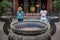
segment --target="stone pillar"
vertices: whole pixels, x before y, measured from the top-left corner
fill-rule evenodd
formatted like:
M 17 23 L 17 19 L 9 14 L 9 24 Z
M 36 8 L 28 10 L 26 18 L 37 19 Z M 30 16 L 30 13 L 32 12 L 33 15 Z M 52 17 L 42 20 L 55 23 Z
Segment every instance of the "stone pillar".
M 28 13 L 28 0 L 24 0 L 24 9 L 25 13 Z

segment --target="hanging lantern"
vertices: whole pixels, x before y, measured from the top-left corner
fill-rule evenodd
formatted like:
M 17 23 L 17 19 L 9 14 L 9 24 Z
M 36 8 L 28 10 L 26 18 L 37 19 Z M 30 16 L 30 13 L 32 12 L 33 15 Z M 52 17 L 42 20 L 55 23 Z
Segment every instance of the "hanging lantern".
M 39 8 L 40 6 L 41 5 L 37 4 L 36 7 Z
M 35 7 L 33 5 L 30 9 L 31 12 L 35 12 Z
M 35 11 L 34 0 L 32 0 L 32 7 L 31 5 L 30 10 L 33 14 Z

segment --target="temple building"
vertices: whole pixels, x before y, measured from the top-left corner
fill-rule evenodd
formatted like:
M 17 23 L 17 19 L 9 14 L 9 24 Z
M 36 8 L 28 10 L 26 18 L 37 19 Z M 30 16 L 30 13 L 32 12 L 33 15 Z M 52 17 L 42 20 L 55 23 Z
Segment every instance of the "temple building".
M 51 8 L 50 4 L 51 6 L 51 0 L 13 0 L 14 7 L 15 13 L 20 5 L 20 7 L 22 7 L 24 12 L 27 13 L 33 13 L 31 12 L 35 13 L 39 13 L 39 11 L 43 8 L 41 7 L 45 7 L 45 8 L 48 12 L 49 13 Z
M 40 11 L 43 7 L 45 7 L 45 11 L 46 9 L 49 14 L 52 10 L 52 1 L 54 0 L 7 0 L 10 1 L 13 3 L 13 14 L 17 14 L 16 13 L 18 9 L 18 7 L 22 7 L 25 14 L 28 13 L 28 14 L 33 13 L 37 14 L 38 16 Z

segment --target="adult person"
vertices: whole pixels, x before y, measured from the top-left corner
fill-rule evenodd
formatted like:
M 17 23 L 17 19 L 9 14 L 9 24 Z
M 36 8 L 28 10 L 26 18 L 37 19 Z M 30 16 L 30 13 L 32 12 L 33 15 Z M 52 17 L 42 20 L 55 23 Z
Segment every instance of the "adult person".
M 23 13 L 25 12 L 22 11 L 22 7 L 19 7 L 17 13 L 18 22 L 19 21 L 23 21 Z
M 40 12 L 41 16 L 40 18 L 40 22 L 46 23 L 47 20 L 46 19 L 47 12 L 44 7 Z

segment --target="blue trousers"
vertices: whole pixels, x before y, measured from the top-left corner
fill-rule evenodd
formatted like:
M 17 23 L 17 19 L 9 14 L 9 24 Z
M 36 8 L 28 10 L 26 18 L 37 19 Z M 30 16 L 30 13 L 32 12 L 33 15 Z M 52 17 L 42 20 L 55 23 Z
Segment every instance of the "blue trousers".
M 23 21 L 23 19 L 18 19 L 18 21 Z

